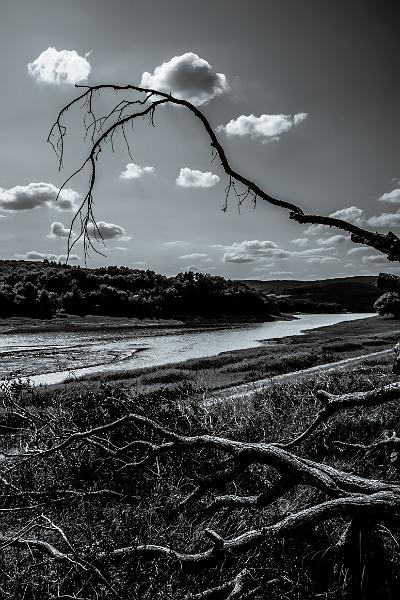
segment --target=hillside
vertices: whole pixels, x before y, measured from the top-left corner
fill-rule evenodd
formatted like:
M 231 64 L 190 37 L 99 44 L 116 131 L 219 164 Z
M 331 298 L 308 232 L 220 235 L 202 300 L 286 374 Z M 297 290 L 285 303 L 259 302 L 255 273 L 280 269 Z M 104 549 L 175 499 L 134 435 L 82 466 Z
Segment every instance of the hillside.
M 272 280 L 268 281 L 254 280 L 246 280 L 242 282 L 257 291 L 268 295 L 287 296 L 287 298 L 280 300 L 280 305 L 287 303 L 289 307 L 304 306 L 298 310 L 305 310 L 307 303 L 332 303 L 339 306 L 345 310 L 353 312 L 370 312 L 373 308 L 373 304 L 383 292 L 376 287 L 376 277 L 370 276 L 350 277 L 311 281 L 287 280 Z
M 46 318 L 61 314 L 114 316 L 123 317 L 169 319 L 179 319 L 193 322 L 200 318 L 207 320 L 268 320 L 278 313 L 276 302 L 241 282 L 227 280 L 222 277 L 190 272 L 181 273 L 171 278 L 151 271 L 112 266 L 94 269 L 83 268 L 54 262 L 4 261 L 0 262 L 0 317 L 23 317 Z

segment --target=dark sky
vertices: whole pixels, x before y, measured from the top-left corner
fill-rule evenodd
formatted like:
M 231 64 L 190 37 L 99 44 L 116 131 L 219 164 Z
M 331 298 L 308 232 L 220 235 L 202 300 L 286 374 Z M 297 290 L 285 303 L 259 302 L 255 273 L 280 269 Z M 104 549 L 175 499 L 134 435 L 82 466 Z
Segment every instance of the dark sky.
M 394 2 L 313 0 L 215 1 L 172 0 L 151 2 L 88 0 L 3 0 L 0 9 L 0 61 L 2 77 L 0 124 L 0 229 L 2 258 L 60 256 L 66 252 L 66 233 L 74 213 L 54 205 L 54 193 L 88 151 L 80 133 L 81 117 L 77 109 L 66 120 L 70 126 L 64 170 L 59 174 L 55 156 L 46 142 L 47 132 L 58 110 L 76 94 L 73 83 L 140 83 L 144 72 L 154 74 L 155 67 L 168 63 L 150 82 L 178 86 L 171 91 L 195 98 L 216 129 L 234 168 L 254 179 L 267 191 L 300 205 L 308 212 L 332 213 L 346 208 L 340 215 L 375 230 L 400 229 L 399 98 L 400 59 L 399 4 Z M 198 123 L 181 109 L 163 108 L 157 113 L 155 129 L 140 124 L 131 138 L 133 161 L 122 142 L 102 153 L 95 193 L 97 220 L 103 224 L 107 257 L 93 255 L 87 265 L 126 264 L 170 274 L 190 268 L 234 278 L 313 278 L 375 273 L 388 264 L 370 248 L 352 252 L 355 247 L 336 230 L 310 231 L 288 220 L 286 213 L 259 203 L 255 211 L 249 202 L 239 213 L 233 198 L 227 213 L 222 212 L 226 179 L 216 161 L 211 164 L 208 140 Z M 71 181 L 63 208 L 73 208 L 85 192 L 85 178 Z M 202 58 L 202 79 L 194 78 L 198 57 Z M 77 244 L 74 250 L 82 265 L 83 248 Z

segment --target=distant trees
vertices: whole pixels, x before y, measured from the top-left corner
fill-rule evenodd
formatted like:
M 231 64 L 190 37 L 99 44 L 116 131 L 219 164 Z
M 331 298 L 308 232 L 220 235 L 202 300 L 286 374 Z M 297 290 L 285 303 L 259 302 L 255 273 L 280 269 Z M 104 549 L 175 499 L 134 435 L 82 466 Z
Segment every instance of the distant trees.
M 396 292 L 389 291 L 380 296 L 377 300 L 374 305 L 375 310 L 382 316 L 388 315 L 392 315 L 396 318 L 400 318 L 400 295 Z
M 185 272 L 169 278 L 149 270 L 145 271 L 114 266 L 97 269 L 86 269 L 50 262 L 0 261 L 0 317 L 21 316 L 48 318 L 60 311 L 77 315 L 89 314 L 143 318 L 175 318 L 197 315 L 211 317 L 226 315 L 258 315 L 266 319 L 271 314 L 276 314 L 278 310 L 275 304 L 261 293 L 251 289 L 243 283 L 226 280 L 221 277 L 201 273 Z

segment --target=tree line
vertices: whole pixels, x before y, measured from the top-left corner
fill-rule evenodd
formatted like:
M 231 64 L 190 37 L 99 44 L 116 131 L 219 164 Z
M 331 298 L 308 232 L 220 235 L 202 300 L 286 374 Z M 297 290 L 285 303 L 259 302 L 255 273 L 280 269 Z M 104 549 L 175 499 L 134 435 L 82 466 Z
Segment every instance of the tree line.
M 39 318 L 50 318 L 57 314 L 64 313 L 83 316 L 87 314 L 144 318 L 168 318 L 198 315 L 210 316 L 252 314 L 264 317 L 278 312 L 276 304 L 262 294 L 241 283 L 202 273 L 187 272 L 169 277 L 151 271 L 112 266 L 95 269 L 83 268 L 45 260 L 41 262 L 17 261 L 0 261 L 0 317 L 21 316 Z

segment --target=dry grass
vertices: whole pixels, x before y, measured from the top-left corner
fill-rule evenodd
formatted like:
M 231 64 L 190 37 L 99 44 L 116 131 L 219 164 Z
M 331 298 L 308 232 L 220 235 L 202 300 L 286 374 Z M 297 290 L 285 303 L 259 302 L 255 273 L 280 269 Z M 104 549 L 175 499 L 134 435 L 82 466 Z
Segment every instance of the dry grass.
M 166 456 L 142 471 L 118 470 L 118 464 L 110 460 L 98 448 L 85 444 L 43 460 L 36 459 L 23 463 L 7 476 L 20 489 L 49 493 L 34 509 L 3 514 L 2 532 L 16 531 L 35 515 L 44 513 L 64 528 L 79 553 L 84 554 L 130 544 L 155 542 L 185 549 L 204 548 L 203 531 L 207 526 L 229 537 L 251 528 L 264 526 L 285 515 L 288 511 L 315 501 L 315 493 L 301 488 L 265 510 L 244 509 L 236 511 L 221 510 L 209 517 L 203 512 L 201 502 L 183 511 L 176 510 L 179 500 L 193 489 L 197 478 L 212 472 L 217 456 L 208 452 Z M 249 398 L 206 406 L 191 394 L 184 380 L 187 370 L 162 370 L 162 376 L 147 374 L 149 384 L 157 383 L 157 389 L 136 395 L 114 384 L 67 386 L 62 390 L 25 393 L 19 399 L 21 406 L 44 420 L 51 420 L 60 431 L 73 431 L 103 424 L 122 415 L 128 410 L 140 412 L 177 431 L 189 434 L 208 433 L 246 441 L 273 441 L 290 439 L 310 423 L 319 408 L 313 394 L 317 386 L 335 393 L 369 388 L 394 380 L 388 361 L 371 360 L 352 371 L 301 379 L 272 387 Z M 340 571 L 341 554 L 331 548 L 342 531 L 342 522 L 337 520 L 289 540 L 262 547 L 237 560 L 226 560 L 220 569 L 208 569 L 202 573 L 187 573 L 164 561 L 146 562 L 136 559 L 120 564 L 101 565 L 106 575 L 119 589 L 123 597 L 149 600 L 182 598 L 185 591 L 217 585 L 247 565 L 251 565 L 253 576 L 261 585 L 279 571 L 292 582 L 272 596 L 292 600 L 305 600 L 330 589 L 329 598 L 338 599 L 344 597 L 346 582 Z M 339 440 L 368 443 L 397 426 L 400 414 L 396 402 L 375 409 L 351 411 L 334 418 L 301 448 L 301 454 L 369 476 L 391 479 L 398 477 L 398 463 L 384 451 L 366 454 L 358 451 L 338 449 L 332 442 Z M 57 597 L 59 582 L 64 595 L 104 599 L 111 597 L 104 586 L 81 573 L 56 563 L 14 549 L 0 554 L 1 585 L 5 598 L 49 599 Z M 271 469 L 252 467 L 226 490 L 253 495 L 262 491 L 266 478 L 275 476 Z M 5 427 L 19 427 L 22 422 L 2 414 L 3 452 L 33 444 L 33 425 L 13 435 L 5 435 Z M 119 498 L 86 499 L 82 497 L 50 499 L 62 483 L 63 488 L 78 489 L 82 491 L 110 488 L 123 495 Z M 111 442 L 119 446 L 129 439 L 132 431 L 127 427 L 109 437 Z M 36 428 L 34 443 L 41 446 L 51 443 L 50 431 Z M 62 545 L 62 541 L 53 534 L 52 542 Z M 7 508 L 7 501 L 3 496 L 0 508 Z M 46 531 L 38 529 L 36 534 L 48 536 Z

